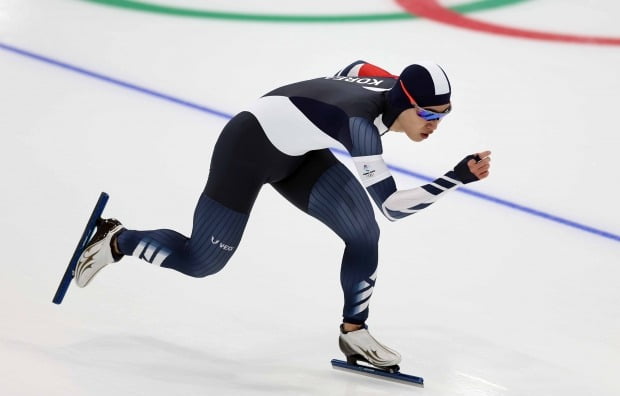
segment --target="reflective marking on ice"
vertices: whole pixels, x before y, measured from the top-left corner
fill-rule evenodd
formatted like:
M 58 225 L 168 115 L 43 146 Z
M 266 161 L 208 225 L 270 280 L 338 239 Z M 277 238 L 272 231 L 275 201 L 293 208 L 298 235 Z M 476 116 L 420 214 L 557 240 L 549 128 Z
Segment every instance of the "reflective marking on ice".
M 505 387 L 491 382 L 478 377 L 477 377 L 457 371 L 456 374 L 475 381 L 491 386 L 504 391 L 508 391 L 508 388 Z

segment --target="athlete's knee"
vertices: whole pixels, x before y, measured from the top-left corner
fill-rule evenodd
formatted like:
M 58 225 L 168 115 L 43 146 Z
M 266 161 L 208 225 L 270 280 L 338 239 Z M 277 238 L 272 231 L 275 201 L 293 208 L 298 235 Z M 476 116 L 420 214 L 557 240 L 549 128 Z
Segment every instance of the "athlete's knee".
M 380 235 L 380 230 L 377 222 L 373 219 L 372 221 L 368 221 L 361 227 L 357 228 L 346 236 L 345 242 L 348 246 L 355 247 L 359 249 L 370 250 L 376 250 L 377 248 Z
M 202 255 L 188 255 L 184 257 L 173 261 L 164 262 L 163 266 L 174 269 L 186 275 L 196 278 L 203 278 L 215 274 L 223 269 L 229 260 L 231 255 L 225 255 L 217 257 L 205 257 Z
M 202 267 L 194 268 L 190 268 L 189 271 L 185 272 L 186 275 L 196 278 L 204 278 L 208 276 L 213 275 L 218 272 L 224 267 L 222 266 L 214 269 L 209 266 L 210 267 L 200 266 Z
M 376 221 L 377 220 L 373 220 L 371 224 L 369 224 L 369 232 L 370 236 L 376 244 L 377 243 L 378 243 L 380 236 L 380 229 Z
M 197 261 L 191 262 L 191 264 L 183 268 L 182 272 L 189 276 L 196 278 L 203 278 L 208 276 L 213 275 L 223 269 L 226 264 L 227 260 L 225 261 L 221 261 L 215 262 L 207 262 Z

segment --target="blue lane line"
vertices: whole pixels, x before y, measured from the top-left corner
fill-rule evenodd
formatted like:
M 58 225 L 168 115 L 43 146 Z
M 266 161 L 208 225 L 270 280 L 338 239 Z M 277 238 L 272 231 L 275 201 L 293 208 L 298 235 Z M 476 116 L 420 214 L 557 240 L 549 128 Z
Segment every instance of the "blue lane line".
M 535 209 L 506 200 L 472 190 L 461 186 L 457 191 L 500 205 L 535 216 L 590 233 L 594 234 L 620 242 L 620 236 L 603 230 L 598 229 L 582 224 L 557 216 Z M 387 165 L 392 171 L 429 182 L 436 179 L 401 167 L 392 165 Z M 342 155 L 349 156 L 348 152 L 338 149 L 331 150 Z
M 0 48 L 17 54 L 78 73 L 106 82 L 165 100 L 184 106 L 188 107 L 226 119 L 230 119 L 231 115 L 194 103 L 187 101 L 159 92 L 117 79 L 113 78 L 66 63 L 11 46 L 4 44 L 0 42 Z
M 227 120 L 233 117 L 232 115 L 209 108 L 205 106 L 177 98 L 169 95 L 113 78 L 63 62 L 28 51 L 4 44 L 0 42 L 0 48 L 13 53 L 81 74 L 109 83 L 152 96 L 177 104 L 207 113 Z M 620 235 L 615 234 L 588 226 L 557 216 L 489 195 L 477 192 L 467 188 L 459 188 L 457 191 L 500 205 L 535 216 L 590 233 L 619 242 L 620 242 Z M 390 169 L 395 172 L 426 181 L 432 181 L 432 178 L 398 166 L 389 165 Z M 337 154 L 348 156 L 347 152 L 336 149 L 331 149 Z

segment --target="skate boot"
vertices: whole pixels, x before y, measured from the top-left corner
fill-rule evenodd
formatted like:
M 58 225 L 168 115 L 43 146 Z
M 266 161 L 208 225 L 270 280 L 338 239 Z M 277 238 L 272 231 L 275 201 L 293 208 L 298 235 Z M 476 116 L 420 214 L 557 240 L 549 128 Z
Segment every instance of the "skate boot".
M 369 333 L 366 324 L 361 329 L 353 331 L 344 332 L 342 324 L 340 330 L 339 345 L 341 350 L 347 358 L 347 363 L 355 365 L 359 361 L 366 362 L 378 368 L 394 373 L 399 371 L 398 363 L 401 361 L 401 355 L 397 352 L 387 347 L 380 343 Z
M 99 219 L 97 222 L 97 228 L 96 232 L 82 253 L 77 263 L 74 275 L 77 286 L 81 287 L 85 287 L 102 268 L 111 263 L 119 261 L 123 255 L 114 251 L 111 244 L 113 239 L 118 233 L 124 229 L 119 221 L 115 219 Z

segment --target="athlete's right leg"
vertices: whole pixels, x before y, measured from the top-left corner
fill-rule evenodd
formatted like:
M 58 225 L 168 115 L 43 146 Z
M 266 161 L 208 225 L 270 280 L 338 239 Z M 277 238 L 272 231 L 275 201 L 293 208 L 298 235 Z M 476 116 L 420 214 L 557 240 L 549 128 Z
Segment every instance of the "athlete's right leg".
M 296 206 L 322 222 L 342 238 L 345 244 L 341 267 L 341 283 L 344 295 L 343 322 L 339 339 L 340 348 L 350 362 L 365 361 L 379 367 L 392 368 L 400 362 L 401 357 L 399 353 L 377 341 L 369 332 L 365 324 L 368 317 L 370 299 L 375 285 L 377 270 L 379 229 L 374 217 L 374 212 L 365 191 L 354 175 L 327 150 L 321 150 L 307 153 L 305 162 L 288 178 L 272 184 L 275 189 Z
M 361 328 L 368 317 L 370 300 L 375 284 L 377 274 L 379 230 L 371 204 L 363 188 L 351 172 L 327 150 L 319 150 L 306 154 L 304 163 L 289 177 L 271 185 L 283 196 L 300 209 L 324 223 L 341 238 L 345 244 L 341 265 L 341 284 L 344 294 L 343 323 Z

